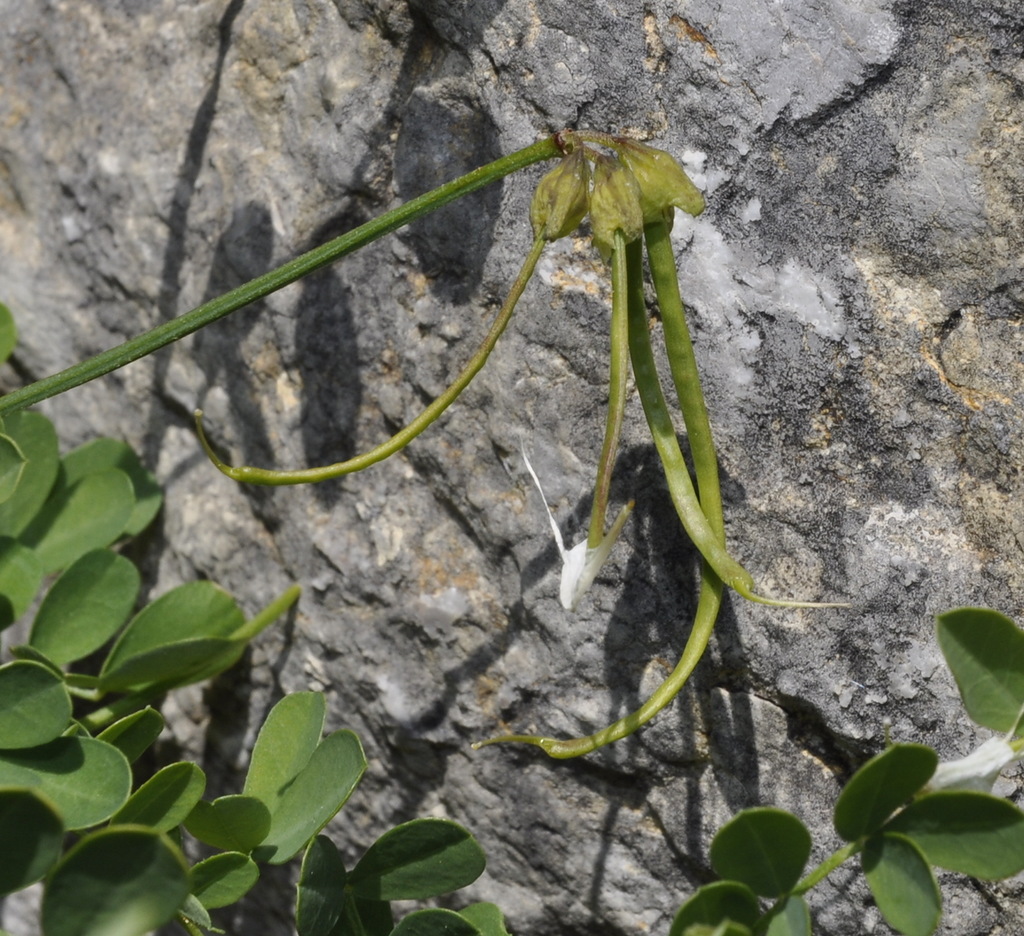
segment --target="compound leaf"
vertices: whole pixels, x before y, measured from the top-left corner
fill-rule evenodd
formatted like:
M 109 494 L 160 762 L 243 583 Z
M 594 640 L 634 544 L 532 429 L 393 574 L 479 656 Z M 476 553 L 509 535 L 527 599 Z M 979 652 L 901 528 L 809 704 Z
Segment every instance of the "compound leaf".
M 136 790 L 110 820 L 116 824 L 134 824 L 146 826 L 162 832 L 166 832 L 182 823 L 189 815 L 202 796 L 206 785 L 205 773 L 195 764 L 188 762 L 177 762 L 162 768 Z
M 60 462 L 57 436 L 52 424 L 46 417 L 31 411 L 19 411 L 4 417 L 4 433 L 15 441 L 28 462 L 18 484 L 17 495 L 0 504 L 0 535 L 18 537 L 43 506 L 58 476 Z
M 904 835 L 887 832 L 870 837 L 861 855 L 862 867 L 878 908 L 891 927 L 906 936 L 929 936 L 937 928 L 941 915 L 941 897 L 938 885 L 926 859 L 916 844 Z
M 485 936 L 510 936 L 505 924 L 504 917 L 499 907 L 492 903 L 482 902 L 472 904 L 460 910 L 459 914 L 471 923 Z
M 90 441 L 66 454 L 62 460 L 62 482 L 69 487 L 89 474 L 108 468 L 118 468 L 128 476 L 132 484 L 135 502 L 131 516 L 123 532 L 128 535 L 136 535 L 148 526 L 159 510 L 162 502 L 162 493 L 153 475 L 142 465 L 133 449 L 125 443 L 111 438 L 101 438 Z
M 140 584 L 140 575 L 135 565 L 125 558 L 107 549 L 97 549 L 84 554 L 71 564 L 49 590 L 36 615 L 29 640 L 30 644 L 61 666 L 85 657 L 106 643 L 126 621 L 138 596 Z
M 421 899 L 439 896 L 470 884 L 483 872 L 486 862 L 482 849 L 470 833 L 458 824 L 448 820 L 424 818 L 404 823 L 386 832 L 371 845 L 349 875 L 349 886 L 357 896 L 380 900 Z
M 839 795 L 834 812 L 834 824 L 839 835 L 847 841 L 854 841 L 878 830 L 895 810 L 921 789 L 933 775 L 938 764 L 938 756 L 932 748 L 918 744 L 896 744 L 867 761 L 854 775 Z
M 6 361 L 13 351 L 17 340 L 17 330 L 14 318 L 8 307 L 0 302 L 0 362 Z
M 34 552 L 11 537 L 0 537 L 0 629 L 6 628 L 21 616 L 28 608 L 38 591 L 43 579 L 42 565 Z
M 346 870 L 338 850 L 330 839 L 323 835 L 318 835 L 309 843 L 304 854 L 297 888 L 296 911 L 296 928 L 299 936 L 329 936 L 341 915 L 345 896 Z
M 87 736 L 77 735 L 70 737 L 60 737 L 44 745 L 17 751 L 0 751 L 0 785 L 31 787 L 47 797 L 56 807 L 67 829 L 76 830 L 95 825 L 109 818 L 127 800 L 131 785 L 131 772 L 126 757 L 113 746 Z
M 194 837 L 211 846 L 229 851 L 248 853 L 265 839 L 271 827 L 271 813 L 261 800 L 249 795 L 226 795 L 211 802 L 199 801 L 184 821 L 185 827 Z
M 151 829 L 121 826 L 103 829 L 86 836 L 71 848 L 49 877 L 42 900 L 42 929 L 45 936 L 140 936 L 170 921 L 189 893 L 188 868 L 181 854 L 164 835 Z
M 991 609 L 967 607 L 950 611 L 937 616 L 937 634 L 939 645 L 954 676 L 966 710 L 974 722 L 1000 732 L 1016 732 L 1024 701 L 1024 635 L 1009 618 Z
M 289 860 L 333 818 L 346 802 L 366 769 L 366 760 L 358 737 L 351 731 L 341 730 L 324 737 L 304 766 L 285 789 L 279 791 L 274 805 L 267 804 L 271 812 L 271 828 L 265 839 L 253 853 L 256 860 L 276 864 Z
M 205 908 L 210 909 L 227 906 L 236 902 L 249 891 L 259 878 L 259 871 L 257 866 L 248 855 L 232 851 L 228 851 L 213 856 L 193 866 L 190 873 L 190 882 L 191 892 Z
M 680 908 L 673 922 L 669 936 L 680 936 L 695 923 L 714 927 L 726 919 L 751 927 L 761 915 L 757 897 L 749 887 L 736 881 L 719 881 L 700 887 Z
M 107 469 L 87 476 L 73 486 L 49 498 L 18 538 L 25 544 L 34 549 L 46 574 L 65 567 L 89 550 L 107 546 L 123 533 L 134 506 L 134 495 L 130 480 L 124 472 L 116 469 Z
M 9 788 L 0 790 L 0 840 L 5 844 L 0 851 L 0 895 L 5 895 L 21 889 L 41 879 L 59 858 L 64 831 L 62 822 L 53 805 L 33 790 Z
M 115 722 L 100 733 L 97 738 L 115 747 L 123 753 L 129 763 L 133 763 L 157 738 L 163 729 L 164 720 L 160 712 L 150 707 L 146 707 Z
M 9 436 L 0 433 L 0 503 L 7 501 L 13 496 L 23 475 L 27 460 L 16 441 Z
M 308 762 L 321 739 L 326 713 L 326 700 L 321 692 L 295 692 L 286 696 L 275 704 L 260 730 L 252 752 L 243 792 L 262 799 L 273 812 L 287 787 Z
M 63 680 L 43 664 L 20 660 L 0 666 L 0 749 L 19 749 L 32 748 L 54 740 L 67 728 L 72 710 L 71 701 Z
M 790 813 L 775 808 L 759 807 L 742 811 L 719 830 L 712 842 L 710 852 L 712 865 L 720 877 L 745 883 L 756 893 L 762 896 L 776 898 L 789 891 L 797 882 L 810 854 L 812 838 L 803 823 Z
M 428 909 L 413 912 L 404 917 L 392 931 L 392 936 L 481 936 L 480 930 L 469 920 L 454 911 L 443 909 Z
M 801 896 L 790 896 L 783 903 L 780 910 L 772 917 L 765 936 L 811 936 L 811 923 L 809 907 Z
M 969 791 L 941 791 L 923 796 L 912 803 L 885 826 L 884 831 L 902 833 L 914 842 L 931 864 L 980 879 L 991 880 L 1004 879 L 1024 870 L 1024 814 L 1007 800 L 984 793 Z

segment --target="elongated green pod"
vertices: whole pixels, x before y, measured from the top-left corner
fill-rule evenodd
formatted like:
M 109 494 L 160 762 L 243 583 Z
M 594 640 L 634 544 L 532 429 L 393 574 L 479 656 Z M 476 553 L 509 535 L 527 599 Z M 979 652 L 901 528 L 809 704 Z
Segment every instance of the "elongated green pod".
M 207 439 L 203 427 L 201 410 L 195 413 L 197 431 L 201 443 L 209 458 L 220 471 L 237 481 L 265 485 L 277 486 L 319 482 L 359 471 L 386 459 L 407 445 L 437 419 L 459 396 L 483 366 L 511 318 L 519 298 L 531 276 L 547 241 L 543 236 L 538 235 L 506 300 L 479 349 L 448 388 L 420 413 L 415 419 L 385 442 L 365 453 L 342 462 L 325 466 L 293 470 L 275 470 L 247 466 L 233 467 L 222 461 L 214 452 Z

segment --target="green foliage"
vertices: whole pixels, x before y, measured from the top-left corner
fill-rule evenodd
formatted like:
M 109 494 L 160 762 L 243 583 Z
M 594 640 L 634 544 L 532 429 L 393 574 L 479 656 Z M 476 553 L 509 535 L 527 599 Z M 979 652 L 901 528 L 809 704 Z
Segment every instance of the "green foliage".
M 862 868 L 877 905 L 890 926 L 907 936 L 927 936 L 937 928 L 941 915 L 941 896 L 933 873 L 922 851 L 912 839 L 894 832 L 884 832 L 872 836 L 866 843 L 861 856 Z
M 915 744 L 896 744 L 888 748 L 861 767 L 840 794 L 834 810 L 834 824 L 839 835 L 847 841 L 854 841 L 870 834 L 882 826 L 886 819 L 923 787 L 932 776 L 938 764 L 938 755 L 929 747 Z
M 31 789 L 8 788 L 0 790 L 0 842 L 4 843 L 0 851 L 0 896 L 12 893 L 41 879 L 56 862 L 59 856 L 64 830 L 61 818 L 53 804 L 37 791 Z
M 797 818 L 778 809 L 758 808 L 742 811 L 720 830 L 711 844 L 711 864 L 724 879 L 700 888 L 678 911 L 669 936 L 702 936 L 714 933 L 765 933 L 769 936 L 803 936 L 811 932 L 810 914 L 802 895 L 845 861 L 859 854 L 861 867 L 879 910 L 894 930 L 907 936 L 928 936 L 937 930 L 941 917 L 941 898 L 933 866 L 987 880 L 1006 879 L 1024 870 L 1024 813 L 1010 802 L 988 793 L 1000 770 L 1024 756 L 1024 740 L 1015 739 L 1024 705 L 1024 637 L 1010 619 L 990 610 L 965 607 L 937 617 L 939 642 L 968 712 L 980 725 L 1010 732 L 1005 740 L 990 739 L 969 757 L 941 765 L 934 750 L 919 744 L 895 744 L 864 763 L 841 792 L 834 810 L 835 829 L 847 844 L 798 881 L 812 844 L 808 832 Z M 756 894 L 776 899 L 762 915 Z
M 446 820 L 418 819 L 383 833 L 349 872 L 331 839 L 318 834 L 345 804 L 367 767 L 359 740 L 347 729 L 323 736 L 326 701 L 317 693 L 296 693 L 275 705 L 260 733 L 242 793 L 203 801 L 207 778 L 196 764 L 168 764 L 132 791 L 131 764 L 153 743 L 164 721 L 147 703 L 170 689 L 213 677 L 237 661 L 251 639 L 296 601 L 298 589 L 290 589 L 248 621 L 232 597 L 212 583 L 196 582 L 170 591 L 131 616 L 139 590 L 139 573 L 115 548 L 150 524 L 162 501 L 154 478 L 122 442 L 99 439 L 61 457 L 53 428 L 44 416 L 19 409 L 110 371 L 224 316 L 462 194 L 542 159 L 565 156 L 564 165 L 544 179 L 534 208 L 535 243 L 486 340 L 452 385 L 390 441 L 340 464 L 288 473 L 225 465 L 215 456 L 198 423 L 201 442 L 218 468 L 241 481 L 276 484 L 323 480 L 367 467 L 399 450 L 439 417 L 479 371 L 506 326 L 548 240 L 566 236 L 589 209 L 596 243 L 610 262 L 613 298 L 609 410 L 588 539 L 563 554 L 562 604 L 573 608 L 595 575 L 630 510 L 626 506 L 606 534 L 606 512 L 630 365 L 678 517 L 705 561 L 695 623 L 676 670 L 638 710 L 588 737 L 564 740 L 512 734 L 495 740 L 534 743 L 556 758 L 584 754 L 636 731 L 675 697 L 704 651 L 727 584 L 754 601 L 797 606 L 757 595 L 751 575 L 727 552 L 717 462 L 679 291 L 669 231 L 674 207 L 697 215 L 704 199 L 669 154 L 608 134 L 565 131 L 428 194 L 117 348 L 0 400 L 0 630 L 26 615 L 46 577 L 62 572 L 39 604 L 26 643 L 0 672 L 0 894 L 43 880 L 42 936 L 139 936 L 176 918 L 191 936 L 214 927 L 208 910 L 234 903 L 258 881 L 260 863 L 281 864 L 305 849 L 297 890 L 296 925 L 301 936 L 508 936 L 500 910 L 490 904 L 412 911 L 395 924 L 391 901 L 434 898 L 470 884 L 484 870 L 484 854 L 466 830 Z M 969 715 L 982 727 L 1005 733 L 961 760 L 939 765 L 935 751 L 918 744 L 896 744 L 865 763 L 835 803 L 834 825 L 846 844 L 801 879 L 812 849 L 810 834 L 799 818 L 774 807 L 744 810 L 724 826 L 711 843 L 710 862 L 723 880 L 703 886 L 680 908 L 669 936 L 807 936 L 812 924 L 804 893 L 856 855 L 882 915 L 898 933 L 927 936 L 940 924 L 941 900 L 933 866 L 995 881 L 1024 871 L 1024 812 L 988 792 L 1002 768 L 1024 756 L 1024 637 L 1010 620 L 989 609 L 964 608 L 939 616 L 938 639 Z M 672 378 L 686 427 L 697 488 L 682 454 L 651 346 L 642 261 L 645 244 Z M 185 833 L 220 851 L 190 868 L 181 847 Z M 17 338 L 10 312 L 0 304 L 0 361 L 10 353 Z M 67 669 L 97 652 L 104 653 L 98 672 Z M 80 698 L 93 708 L 76 717 L 73 702 Z M 81 836 L 61 855 L 69 830 Z M 592 190 L 587 160 L 596 165 Z
M 134 826 L 114 826 L 88 834 L 75 845 L 50 873 L 42 902 L 41 922 L 44 936 L 140 936 L 170 920 L 189 893 L 188 868 L 183 856 L 167 837 L 152 829 Z
M 212 677 L 236 661 L 250 640 L 296 601 L 298 590 L 290 589 L 250 620 L 229 594 L 210 582 L 193 582 L 171 590 L 134 613 L 141 580 L 136 566 L 110 546 L 151 522 L 160 504 L 160 490 L 126 445 L 100 439 L 59 458 L 52 425 L 36 413 L 9 416 L 0 444 L 0 554 L 0 625 L 11 625 L 33 604 L 44 575 L 59 571 L 30 622 L 28 644 L 12 649 L 16 659 L 0 669 L 0 895 L 45 878 L 41 915 L 42 936 L 139 936 L 176 918 L 191 935 L 214 927 L 208 911 L 235 903 L 258 882 L 260 863 L 284 863 L 314 841 L 329 861 L 341 862 L 332 843 L 318 834 L 348 800 L 367 766 L 359 740 L 347 729 L 322 736 L 327 703 L 318 692 L 286 696 L 271 710 L 253 752 L 244 793 L 203 801 L 207 778 L 197 764 L 169 763 L 133 789 L 131 766 L 162 732 L 163 717 L 145 703 L 172 688 Z M 375 844 L 357 867 L 370 901 L 340 886 L 322 893 L 320 903 L 332 917 L 325 927 L 310 869 L 299 891 L 302 927 L 330 935 L 345 908 L 358 933 L 393 931 L 390 899 L 439 895 L 474 880 L 483 868 L 482 852 L 466 831 L 453 824 L 430 819 L 425 826 L 410 823 Z M 503 936 L 500 912 L 475 910 L 480 926 L 458 916 L 460 931 Z M 181 846 L 183 830 L 218 851 L 190 868 Z M 405 925 L 410 932 L 438 932 L 436 911 Z M 98 675 L 69 668 L 99 651 Z M 82 834 L 63 856 L 65 831 Z M 91 707 L 76 717 L 74 701 Z
M 792 814 L 773 808 L 746 809 L 720 829 L 711 844 L 710 855 L 712 864 L 718 874 L 746 885 L 755 893 L 767 897 L 778 897 L 789 892 L 796 884 L 810 854 L 811 838 L 805 826 Z
M 938 616 L 937 633 L 939 644 L 955 679 L 966 709 L 971 718 L 980 725 L 1001 732 L 1017 732 L 1024 702 L 1024 635 L 1010 619 L 990 609 L 978 608 L 960 608 Z

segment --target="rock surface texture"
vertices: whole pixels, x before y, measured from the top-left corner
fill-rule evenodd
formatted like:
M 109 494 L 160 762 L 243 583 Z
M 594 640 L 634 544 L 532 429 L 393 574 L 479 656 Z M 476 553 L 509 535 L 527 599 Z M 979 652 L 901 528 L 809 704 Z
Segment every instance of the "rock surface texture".
M 665 934 L 683 897 L 710 878 L 709 836 L 741 807 L 770 803 L 796 812 L 814 831 L 817 860 L 839 845 L 829 823 L 833 800 L 853 768 L 881 748 L 886 719 L 895 739 L 933 744 L 949 759 L 977 745 L 933 638 L 933 614 L 961 604 L 986 604 L 1020 618 L 1024 601 L 1024 335 L 1024 14 L 1018 0 L 595 0 L 277 0 L 0 3 L 0 298 L 14 310 L 23 336 L 5 387 L 53 372 L 184 311 L 426 189 L 565 126 L 632 133 L 679 155 L 707 194 L 707 212 L 678 219 L 673 235 L 721 461 L 729 544 L 768 594 L 852 601 L 850 610 L 784 611 L 728 598 L 708 654 L 678 701 L 639 735 L 582 760 L 555 763 L 534 749 L 468 746 L 503 730 L 585 734 L 631 709 L 666 675 L 686 640 L 695 602 L 697 559 L 674 517 L 638 403 L 631 401 L 612 501 L 638 504 L 611 561 L 575 615 L 558 605 L 558 555 L 519 450 L 525 445 L 570 543 L 584 535 L 607 395 L 608 275 L 586 239 L 561 242 L 547 252 L 510 329 L 461 403 L 403 454 L 362 474 L 313 488 L 244 489 L 213 470 L 198 448 L 189 413 L 201 404 L 214 442 L 235 462 L 286 468 L 335 461 L 377 444 L 437 395 L 476 347 L 529 246 L 528 203 L 538 168 L 456 204 L 167 350 L 43 406 L 69 446 L 106 433 L 132 442 L 166 487 L 167 502 L 146 560 L 151 595 L 200 576 L 224 583 L 251 612 L 294 580 L 305 589 L 296 614 L 261 638 L 241 670 L 167 702 L 177 747 L 211 772 L 210 796 L 239 791 L 255 727 L 284 691 L 326 690 L 331 724 L 359 732 L 372 766 L 330 833 L 350 858 L 395 822 L 435 814 L 463 822 L 482 842 L 490 867 L 468 895 L 500 904 L 518 936 Z M 1021 882 L 979 884 L 944 875 L 944 934 L 1021 932 Z M 858 873 L 845 868 L 811 892 L 816 934 L 887 933 Z M 268 877 L 223 926 L 253 936 L 291 933 L 289 881 Z

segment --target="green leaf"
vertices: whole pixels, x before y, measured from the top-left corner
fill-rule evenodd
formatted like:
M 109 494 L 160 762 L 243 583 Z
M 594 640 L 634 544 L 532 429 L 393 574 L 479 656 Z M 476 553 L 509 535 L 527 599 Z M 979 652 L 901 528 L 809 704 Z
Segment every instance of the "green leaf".
M 761 896 L 776 898 L 786 893 L 795 886 L 810 854 L 811 838 L 805 826 L 793 815 L 780 809 L 761 807 L 742 811 L 719 830 L 712 842 L 710 852 L 712 866 L 721 877 L 744 883 Z
M 196 764 L 188 762 L 177 762 L 162 768 L 134 792 L 125 803 L 114 815 L 111 820 L 114 824 L 135 824 L 150 827 L 162 832 L 166 832 L 182 823 L 202 797 L 206 784 L 205 774 Z
M 13 316 L 6 305 L 0 302 L 0 362 L 5 361 L 12 353 L 17 341 L 17 330 Z
M 941 915 L 941 896 L 936 880 L 922 852 L 912 840 L 903 835 L 887 832 L 870 837 L 861 855 L 862 868 L 878 908 L 890 926 L 905 936 L 928 936 L 937 928 Z
M 854 775 L 840 794 L 835 806 L 834 821 L 836 830 L 846 841 L 853 841 L 877 831 L 895 810 L 921 789 L 933 775 L 938 763 L 938 756 L 931 748 L 917 744 L 896 744 L 866 762 Z
M 158 512 L 162 502 L 162 493 L 153 474 L 143 467 L 133 449 L 123 442 L 109 438 L 100 438 L 86 443 L 66 454 L 62 460 L 63 470 L 63 482 L 69 487 L 89 474 L 108 468 L 118 468 L 128 476 L 132 484 L 135 502 L 132 514 L 125 528 L 125 535 L 136 535 L 148 526 Z
M 42 900 L 42 929 L 44 936 L 141 936 L 171 920 L 189 892 L 187 866 L 181 854 L 165 836 L 150 829 L 130 827 L 110 827 L 86 836 L 71 849 L 49 877 Z
M 472 904 L 459 911 L 460 915 L 471 923 L 485 936 L 510 936 L 505 924 L 504 918 L 500 909 L 493 903 L 482 902 Z
M 366 769 L 366 759 L 357 735 L 347 730 L 339 730 L 325 737 L 316 748 L 306 765 L 277 797 L 274 805 L 267 803 L 272 815 L 270 832 L 254 853 L 255 860 L 279 865 L 297 854 L 337 813 L 347 800 Z
M 385 833 L 372 844 L 349 875 L 349 888 L 359 896 L 380 900 L 419 899 L 439 896 L 469 885 L 483 872 L 486 862 L 482 849 L 470 833 L 458 824 L 444 819 L 418 819 L 397 826 Z
M 394 925 L 392 910 L 390 902 L 366 900 L 357 897 L 350 892 L 346 891 L 341 919 L 332 931 L 330 936 L 391 936 Z
M 10 652 L 13 658 L 37 663 L 45 667 L 56 677 L 64 680 L 69 689 L 74 688 L 89 688 L 81 684 L 86 683 L 93 677 L 81 675 L 66 673 L 56 664 L 43 654 L 32 647 L 23 644 L 11 647 Z
M 189 922 L 203 929 L 213 930 L 212 920 L 207 909 L 193 894 L 188 894 L 177 912 L 179 919 L 184 918 Z
M 1017 732 L 1024 699 L 1024 635 L 1010 619 L 993 610 L 981 608 L 961 608 L 937 616 L 937 636 L 940 647 L 958 686 L 965 708 L 972 719 L 979 724 L 1000 732 Z
M 24 544 L 34 549 L 46 574 L 63 568 L 88 551 L 109 545 L 123 533 L 134 506 L 134 496 L 130 480 L 121 470 L 107 469 L 90 475 L 72 487 L 48 499 L 32 522 L 23 530 L 19 538 Z
M 902 833 L 914 841 L 931 864 L 980 879 L 997 880 L 1009 877 L 1024 869 L 1024 813 L 1006 800 L 985 793 L 962 791 L 942 791 L 923 796 L 912 803 L 887 824 L 884 831 Z
M 219 854 L 198 863 L 191 869 L 190 878 L 192 892 L 206 909 L 213 909 L 233 904 L 242 898 L 259 879 L 259 871 L 257 865 L 246 855 L 239 852 L 228 851 Z
M 0 504 L 0 535 L 18 537 L 43 506 L 57 478 L 59 470 L 59 458 L 58 441 L 52 423 L 41 414 L 29 411 L 20 411 L 8 415 L 4 421 L 5 434 L 15 441 L 28 461 L 19 483 L 16 496 Z
M 320 741 L 326 714 L 326 700 L 321 692 L 295 692 L 284 697 L 275 704 L 260 730 L 252 752 L 243 793 L 260 798 L 274 812 L 286 788 L 306 765 Z
M 163 729 L 164 720 L 160 712 L 150 707 L 146 707 L 113 723 L 98 735 L 98 739 L 112 745 L 122 752 L 131 764 L 155 741 Z
M 225 850 L 247 853 L 264 841 L 271 826 L 271 814 L 266 805 L 259 799 L 246 795 L 226 795 L 211 802 L 199 801 L 184 822 L 185 828 L 197 839 L 211 846 Z
M 296 910 L 296 928 L 299 936 L 329 936 L 341 915 L 345 894 L 346 870 L 336 847 L 327 836 L 318 835 L 309 843 L 303 857 L 297 889 Z
M 690 926 L 683 932 L 682 936 L 751 936 L 750 928 L 731 921 L 726 921 L 716 926 L 704 924 L 694 924 Z
M 749 887 L 735 881 L 718 881 L 701 887 L 682 905 L 675 917 L 670 932 L 670 936 L 681 936 L 688 927 L 698 923 L 712 926 L 729 919 L 749 927 L 753 925 L 761 915 L 757 897 Z
M 190 674 L 211 655 L 222 652 L 231 645 L 227 639 L 245 623 L 244 616 L 231 596 L 221 588 L 208 581 L 197 581 L 173 589 L 145 607 L 130 621 L 110 652 L 101 670 L 101 686 L 107 690 L 122 689 Z
M 27 661 L 16 661 L 0 667 L 0 749 L 19 749 L 36 747 L 57 738 L 67 728 L 71 715 L 71 701 L 63 681 L 44 665 Z
M 782 903 L 780 911 L 772 918 L 765 936 L 811 936 L 811 924 L 809 908 L 803 898 L 799 896 L 790 896 Z
M 83 658 L 105 644 L 128 618 L 138 595 L 141 577 L 135 565 L 125 558 L 107 549 L 98 549 L 85 553 L 69 566 L 49 590 L 34 620 L 29 643 L 61 665 Z
M 0 788 L 0 841 L 4 845 L 0 852 L 0 895 L 5 895 L 21 889 L 41 879 L 60 856 L 63 834 L 63 823 L 52 805 L 31 789 Z
M 9 436 L 0 433 L 0 503 L 6 502 L 13 496 L 23 475 L 27 460 L 16 441 Z
M 41 746 L 18 751 L 0 751 L 0 785 L 32 787 L 54 803 L 67 829 L 76 830 L 95 825 L 109 818 L 127 800 L 131 785 L 131 771 L 125 756 L 110 744 L 85 736 L 78 735 L 71 737 L 62 737 Z
M 10 537 L 0 537 L 0 629 L 6 628 L 25 613 L 38 591 L 43 579 L 43 571 L 39 559 L 32 550 Z
M 428 909 L 413 912 L 404 917 L 392 931 L 392 936 L 481 936 L 480 931 L 468 920 L 453 911 L 444 909 Z
M 157 684 L 165 691 L 174 687 L 200 681 L 229 667 L 241 656 L 247 642 L 215 637 L 204 638 L 200 637 L 175 641 L 121 660 L 118 664 L 107 669 L 101 674 L 99 685 L 105 692 L 130 690 Z M 210 674 L 211 663 L 215 664 Z

